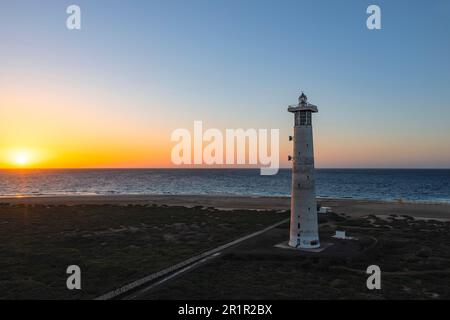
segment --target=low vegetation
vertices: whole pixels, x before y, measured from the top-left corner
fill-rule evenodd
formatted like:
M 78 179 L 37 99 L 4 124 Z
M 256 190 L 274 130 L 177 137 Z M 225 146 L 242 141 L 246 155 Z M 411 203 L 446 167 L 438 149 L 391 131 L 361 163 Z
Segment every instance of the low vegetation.
M 124 206 L 94 205 L 60 206 L 28 205 L 10 205 L 2 204 L 0 208 L 0 299 L 69 299 L 92 298 L 151 273 L 162 269 L 204 251 L 275 223 L 287 217 L 287 213 L 246 211 L 220 211 L 209 208 L 193 207 L 195 208 L 132 205 Z M 66 286 L 66 268 L 70 265 L 79 265 L 82 273 L 82 291 L 69 291 Z

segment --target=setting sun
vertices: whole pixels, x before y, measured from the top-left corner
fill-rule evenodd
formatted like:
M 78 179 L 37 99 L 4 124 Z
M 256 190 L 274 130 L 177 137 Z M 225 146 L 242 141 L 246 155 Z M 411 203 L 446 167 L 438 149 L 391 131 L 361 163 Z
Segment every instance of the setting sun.
M 37 160 L 37 155 L 35 151 L 28 149 L 14 149 L 5 152 L 5 164 L 10 167 L 30 167 L 34 165 Z M 0 154 L 2 153 L 1 151 Z
M 16 164 L 19 165 L 26 165 L 29 161 L 29 159 L 27 155 L 25 154 L 19 154 L 21 155 L 17 155 L 15 159 L 14 159 Z

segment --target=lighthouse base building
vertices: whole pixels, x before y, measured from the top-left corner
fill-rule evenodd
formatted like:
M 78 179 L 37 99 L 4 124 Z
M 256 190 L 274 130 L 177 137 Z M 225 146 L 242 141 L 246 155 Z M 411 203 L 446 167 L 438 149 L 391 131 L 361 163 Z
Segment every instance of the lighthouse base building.
M 289 246 L 304 249 L 320 248 L 315 183 L 314 154 L 313 141 L 312 114 L 318 112 L 317 106 L 308 103 L 306 95 L 303 92 L 299 99 L 299 103 L 288 107 L 288 111 L 294 114 L 293 154 L 290 158 L 292 161 L 292 179 L 291 202 L 290 235 Z

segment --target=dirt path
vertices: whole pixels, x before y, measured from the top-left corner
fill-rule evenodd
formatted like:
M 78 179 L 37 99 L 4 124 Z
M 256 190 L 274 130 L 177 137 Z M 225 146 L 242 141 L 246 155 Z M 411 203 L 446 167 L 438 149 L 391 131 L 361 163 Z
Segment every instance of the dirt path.
M 222 251 L 247 240 L 253 238 L 279 226 L 288 222 L 290 219 L 285 219 L 264 229 L 245 236 L 211 250 L 207 251 L 183 261 L 175 265 L 174 265 L 135 281 L 122 287 L 107 293 L 95 299 L 96 300 L 109 300 L 121 297 L 125 299 L 135 299 L 139 297 L 141 293 L 147 292 L 151 288 L 158 284 L 160 284 L 172 278 L 190 270 L 195 266 L 208 260 Z M 135 290 L 140 290 L 136 292 Z

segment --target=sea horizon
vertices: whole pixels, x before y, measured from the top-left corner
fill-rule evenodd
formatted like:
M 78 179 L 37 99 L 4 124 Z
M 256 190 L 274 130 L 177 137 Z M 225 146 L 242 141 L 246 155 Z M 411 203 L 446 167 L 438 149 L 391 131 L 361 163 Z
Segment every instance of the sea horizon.
M 201 195 L 267 197 L 289 197 L 291 185 L 291 170 L 287 168 L 280 169 L 279 174 L 272 176 L 261 176 L 257 168 L 156 168 L 149 169 L 141 168 L 132 168 L 122 169 L 114 168 L 92 169 L 79 168 L 75 169 L 38 169 L 0 169 L 0 198 L 21 197 L 68 196 L 161 195 Z M 374 168 L 370 169 L 356 168 L 317 168 L 316 172 L 317 198 L 395 201 L 429 203 L 450 203 L 450 169 L 441 169 L 421 168 L 417 169 L 401 168 Z

